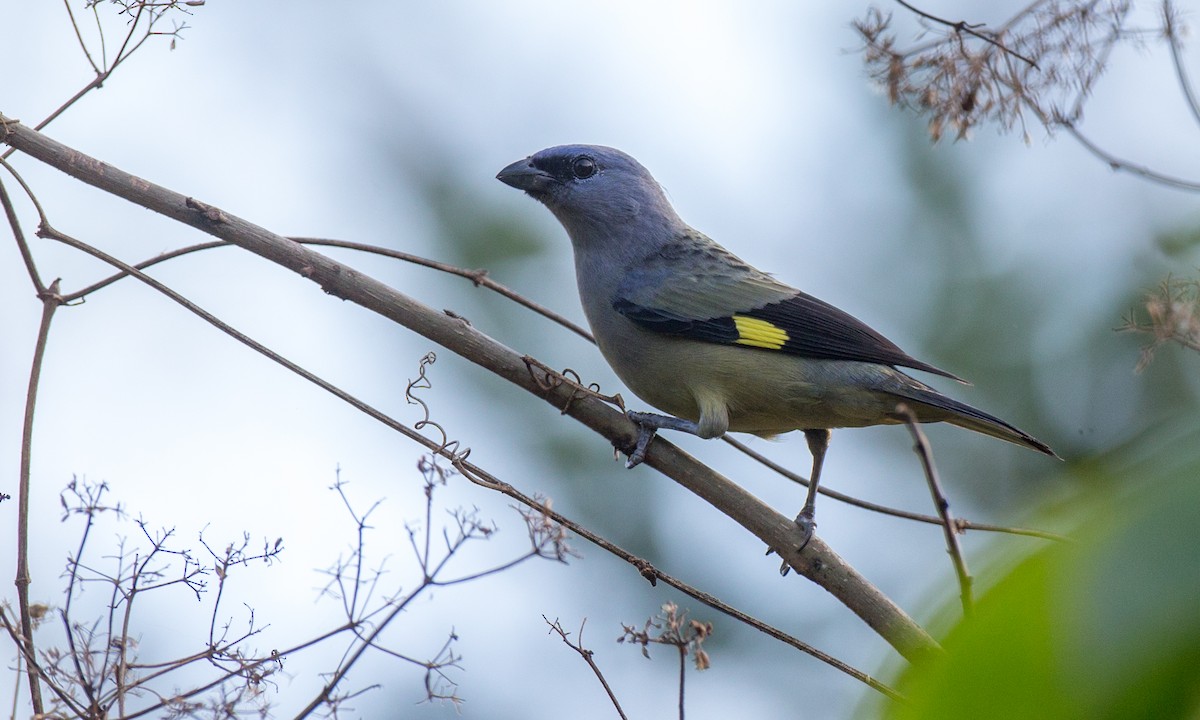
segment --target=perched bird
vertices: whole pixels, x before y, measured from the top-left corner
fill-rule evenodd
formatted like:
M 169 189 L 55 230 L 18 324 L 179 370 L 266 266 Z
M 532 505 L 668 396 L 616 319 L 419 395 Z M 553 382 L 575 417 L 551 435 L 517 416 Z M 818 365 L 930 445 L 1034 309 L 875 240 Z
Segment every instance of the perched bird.
M 578 287 L 584 311 L 603 356 L 632 393 L 666 414 L 627 412 L 641 430 L 627 466 L 640 464 L 656 431 L 665 428 L 713 439 L 733 430 L 767 437 L 802 429 L 814 458 L 806 502 L 796 520 L 808 539 L 814 528 L 815 499 L 830 429 L 900 423 L 897 404 L 905 403 L 920 422 L 946 422 L 1055 456 L 1048 446 L 1005 421 L 946 396 L 896 368 L 904 367 L 966 381 L 912 357 L 861 321 L 754 268 L 684 222 L 670 205 L 660 185 L 640 163 L 621 151 L 604 146 L 566 145 L 546 149 L 501 169 L 496 179 L 525 192 L 546 206 L 564 226 L 573 246 Z

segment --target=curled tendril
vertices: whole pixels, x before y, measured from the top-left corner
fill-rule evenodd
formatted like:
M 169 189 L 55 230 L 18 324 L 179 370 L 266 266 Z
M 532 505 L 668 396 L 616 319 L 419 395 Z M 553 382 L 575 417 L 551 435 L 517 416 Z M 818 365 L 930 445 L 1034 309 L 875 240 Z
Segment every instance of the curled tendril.
M 434 428 L 440 437 L 439 446 L 434 453 L 446 456 L 455 464 L 463 462 L 470 454 L 471 448 L 462 448 L 459 440 L 450 440 L 444 428 L 438 423 L 431 419 L 429 405 L 417 395 L 415 391 L 433 388 L 427 373 L 427 368 L 437 361 L 437 355 L 433 352 L 429 352 L 420 360 L 417 378 L 409 381 L 405 391 L 405 399 L 410 404 L 417 405 L 422 409 L 423 418 L 414 424 L 414 429 L 420 431 L 427 427 Z
M 559 372 L 529 356 L 524 356 L 522 359 L 526 366 L 534 383 L 543 391 L 549 391 L 565 385 L 573 390 L 560 410 L 561 414 L 567 414 L 572 403 L 579 397 L 591 396 L 613 405 L 623 412 L 626 410 L 622 396 L 618 393 L 610 396 L 602 394 L 598 382 L 585 385 L 577 372 L 569 368 Z

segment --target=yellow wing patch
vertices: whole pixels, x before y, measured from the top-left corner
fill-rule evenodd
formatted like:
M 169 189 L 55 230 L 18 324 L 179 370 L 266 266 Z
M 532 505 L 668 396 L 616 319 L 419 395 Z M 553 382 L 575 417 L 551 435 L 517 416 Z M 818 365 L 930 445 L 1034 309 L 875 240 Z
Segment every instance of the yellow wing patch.
M 735 343 L 756 347 L 774 350 L 781 350 L 789 338 L 786 331 L 767 321 L 746 316 L 732 315 L 738 335 Z

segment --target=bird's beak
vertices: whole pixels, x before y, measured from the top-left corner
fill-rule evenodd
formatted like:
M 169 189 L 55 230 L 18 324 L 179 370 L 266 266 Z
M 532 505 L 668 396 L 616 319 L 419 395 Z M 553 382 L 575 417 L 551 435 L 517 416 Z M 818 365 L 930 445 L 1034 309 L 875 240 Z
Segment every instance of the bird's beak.
M 507 185 L 522 190 L 537 197 L 543 194 L 554 182 L 553 176 L 546 172 L 535 167 L 532 163 L 530 157 L 508 165 L 497 174 L 496 178 Z

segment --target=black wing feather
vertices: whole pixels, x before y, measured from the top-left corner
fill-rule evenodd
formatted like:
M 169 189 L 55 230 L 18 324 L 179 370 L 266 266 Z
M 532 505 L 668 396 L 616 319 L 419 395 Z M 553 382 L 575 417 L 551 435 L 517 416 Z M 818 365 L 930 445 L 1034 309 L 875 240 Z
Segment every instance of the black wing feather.
M 782 350 L 801 356 L 824 359 L 863 361 L 911 368 L 943 376 L 964 382 L 961 378 L 910 356 L 894 343 L 853 316 L 817 298 L 799 291 L 791 298 L 737 314 L 764 320 L 784 330 L 789 336 Z
M 809 358 L 867 362 L 911 368 L 943 376 L 965 383 L 961 378 L 910 356 L 881 334 L 847 313 L 806 293 L 797 291 L 792 297 L 756 308 L 738 311 L 736 315 L 763 320 L 786 332 L 788 338 L 781 348 L 783 352 Z M 612 305 L 616 311 L 648 330 L 703 341 L 735 345 L 740 337 L 733 317 L 695 319 L 665 310 L 642 306 L 619 297 Z M 750 350 L 776 352 L 780 351 L 745 346 Z
M 615 310 L 644 328 L 652 331 L 670 335 L 676 335 L 692 339 L 723 344 L 732 344 L 737 341 L 739 334 L 731 317 L 711 319 L 697 319 L 689 318 L 664 310 L 641 306 L 625 299 L 618 299 L 612 304 Z

